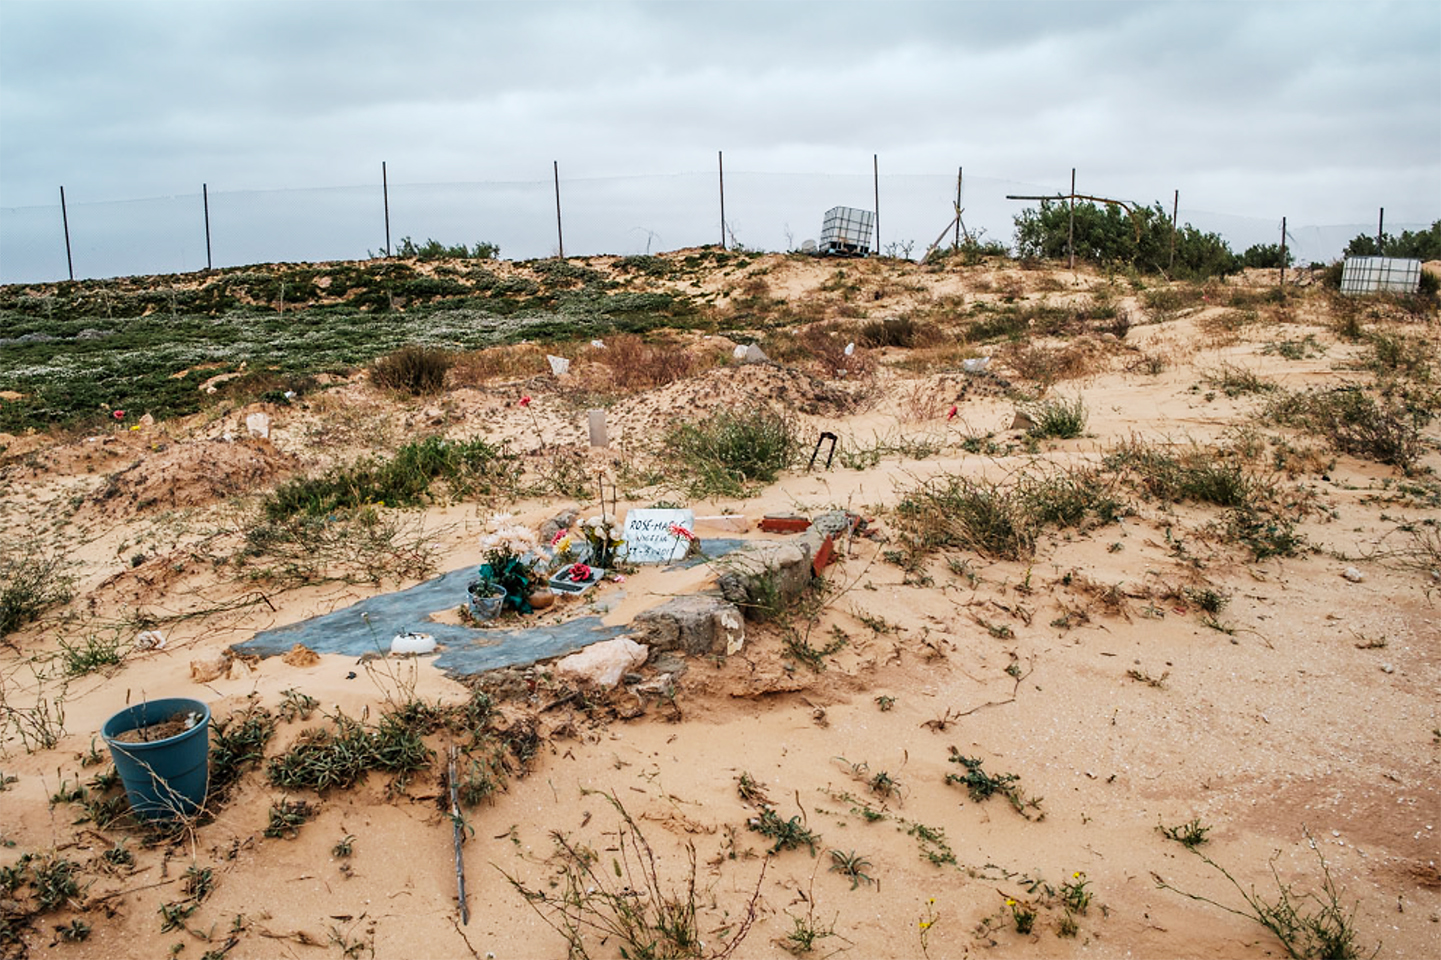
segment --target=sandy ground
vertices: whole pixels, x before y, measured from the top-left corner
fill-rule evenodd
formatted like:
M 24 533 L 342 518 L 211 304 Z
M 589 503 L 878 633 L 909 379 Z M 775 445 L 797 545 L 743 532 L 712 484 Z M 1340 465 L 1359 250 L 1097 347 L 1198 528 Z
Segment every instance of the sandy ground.
M 1136 512 L 1119 523 L 1047 537 L 1032 562 L 992 561 L 960 550 L 909 574 L 887 560 L 888 507 L 929 476 L 998 476 L 1096 461 L 1121 439 L 1224 443 L 1252 421 L 1261 400 L 1227 397 L 1202 382 L 1223 361 L 1291 389 L 1357 378 L 1356 348 L 1331 336 L 1325 317 L 1302 315 L 1216 339 L 1197 327 L 1206 310 L 1133 329 L 1090 374 L 1052 389 L 1086 400 L 1088 435 L 1006 458 L 961 453 L 965 436 L 992 434 L 1000 444 L 1023 439 L 1010 427 L 1016 404 L 997 395 L 960 395 L 957 373 L 909 374 L 891 365 L 908 351 L 874 351 L 879 372 L 863 384 L 767 365 L 722 367 L 615 404 L 609 451 L 585 451 L 585 417 L 564 384 L 542 378 L 462 387 L 429 401 L 398 401 L 356 379 L 324 393 L 305 410 L 264 408 L 274 419 L 268 440 L 243 438 L 252 408 L 67 440 L 12 437 L 0 484 L 0 525 L 60 549 L 74 566 L 77 600 L 0 646 L 0 684 L 11 716 L 45 704 L 63 711 L 64 734 L 53 748 L 32 751 L 6 727 L 0 771 L 16 778 L 0 796 L 0 867 L 25 853 L 54 851 L 85 865 L 85 889 L 72 907 L 41 916 L 0 954 L 74 957 L 564 957 L 565 941 L 511 884 L 555 894 L 557 835 L 598 853 L 598 869 L 619 858 L 616 799 L 650 842 L 665 887 L 684 897 L 688 847 L 695 849 L 695 901 L 706 953 L 718 952 L 752 913 L 736 957 L 785 957 L 786 937 L 802 925 L 824 932 L 810 956 L 1262 957 L 1283 955 L 1282 944 L 1256 923 L 1158 886 L 1157 880 L 1241 910 L 1245 902 L 1224 875 L 1157 830 L 1198 819 L 1211 830 L 1199 849 L 1247 890 L 1274 901 L 1278 882 L 1319 891 L 1322 856 L 1349 912 L 1360 948 L 1384 957 L 1441 956 L 1441 628 L 1435 574 L 1406 544 L 1405 523 L 1435 516 L 1413 500 L 1397 499 L 1394 469 L 1321 454 L 1314 468 L 1277 478 L 1315 504 L 1300 527 L 1314 550 L 1256 562 L 1215 528 L 1219 510 L 1128 498 Z M 803 438 L 831 429 L 853 446 L 929 442 L 940 452 L 921 459 L 888 452 L 866 470 L 794 471 L 747 499 L 692 503 L 699 515 L 849 509 L 875 519 L 878 538 L 852 538 L 826 574 L 826 600 L 809 635 L 845 640 L 822 671 L 786 659 L 782 625 L 753 624 L 738 656 L 689 660 L 672 702 L 617 692 L 608 706 L 543 710 L 559 689 L 541 670 L 531 693 L 502 703 L 507 720 L 534 715 L 542 735 L 539 756 L 466 818 L 470 923 L 459 926 L 442 761 L 390 796 L 387 776 L 309 797 L 319 813 L 292 840 L 262 835 L 279 792 L 256 771 L 243 779 L 215 818 L 171 843 L 147 843 L 142 831 L 77 824 L 77 807 L 50 800 L 63 781 L 92 776 L 81 764 L 106 717 L 141 698 L 195 697 L 220 717 L 252 700 L 274 707 L 289 688 L 356 717 L 412 697 L 458 703 L 471 692 L 425 661 L 322 657 L 306 666 L 271 658 L 193 683 L 190 669 L 258 631 L 321 614 L 415 578 L 267 591 L 215 561 L 236 549 L 251 515 L 247 498 L 299 470 L 391 447 L 419 431 L 492 438 L 524 453 L 534 474 L 552 469 L 559 448 L 625 478 L 667 419 L 760 402 L 799 413 Z M 492 504 L 439 505 L 403 518 L 432 551 L 437 572 L 472 564 Z M 64 681 L 53 655 L 89 631 L 158 622 L 165 647 L 128 653 L 122 666 Z M 1104 281 L 1057 271 L 1041 295 L 1026 270 L 875 276 L 866 281 L 928 285 L 930 297 L 1021 284 L 1022 293 L 1063 298 Z M 714 571 L 644 569 L 594 598 L 616 625 L 668 597 L 704 589 Z M 796 817 L 819 837 L 814 856 L 804 846 L 767 856 L 771 843 L 746 825 L 758 809 L 738 794 L 742 774 L 759 784 L 782 821 Z M 963 773 L 952 751 L 1012 774 L 1040 808 L 972 801 L 947 775 Z M 214 870 L 215 889 L 181 928 L 162 932 L 161 905 L 179 901 L 187 866 Z M 832 270 L 780 261 L 764 276 L 773 296 L 810 297 Z M 594 512 L 594 498 L 535 497 L 505 508 L 533 527 L 567 506 Z M 1180 588 L 1205 584 L 1232 596 L 1211 627 Z M 1292 362 L 1263 352 L 1266 343 L 1313 334 L 1325 354 Z M 1064 937 L 1061 885 L 1083 881 L 1093 899 Z M 95 865 L 115 840 L 128 836 L 136 866 L 112 873 Z M 853 889 L 830 853 L 859 855 L 869 878 Z M 954 861 L 933 864 L 916 826 L 942 834 Z M 84 943 L 60 942 L 56 929 L 82 917 L 93 926 Z M 1139 353 L 1171 360 L 1158 375 L 1125 372 Z M 1039 914 L 1029 935 L 1017 931 L 1007 899 Z M 307 725 L 282 724 L 267 754 L 283 751 Z M 619 956 L 616 939 L 589 941 L 592 956 Z M 644 507 L 662 496 L 653 488 L 620 503 Z M 337 858 L 331 848 L 353 836 L 353 856 Z

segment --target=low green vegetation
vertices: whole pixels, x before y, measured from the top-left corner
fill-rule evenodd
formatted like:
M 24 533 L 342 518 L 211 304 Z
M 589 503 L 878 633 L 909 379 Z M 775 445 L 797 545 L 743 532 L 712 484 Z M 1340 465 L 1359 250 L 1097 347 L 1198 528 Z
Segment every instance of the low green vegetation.
M 925 482 L 904 495 L 894 508 L 897 531 L 908 554 L 921 556 L 946 548 L 966 549 L 1000 559 L 1024 559 L 1034 555 L 1037 537 L 1047 528 L 1085 528 L 1114 521 L 1124 509 L 1109 480 L 1095 470 L 1078 469 L 1047 474 L 1029 474 L 1008 485 L 956 475 L 940 476 Z
M 50 553 L 34 541 L 0 541 L 0 639 L 36 620 L 47 608 L 70 601 L 71 596 L 71 580 L 65 572 L 65 561 L 60 557 Z
M 390 459 L 373 459 L 335 468 L 318 477 L 293 479 L 279 486 L 263 503 L 266 519 L 281 522 L 297 515 L 320 516 L 373 504 L 402 507 L 423 505 L 430 496 L 432 485 L 441 480 L 453 498 L 490 494 L 514 482 L 513 456 L 479 438 L 467 441 L 453 441 L 434 436 L 405 445 Z
M 0 389 L 21 394 L 19 399 L 0 402 L 0 431 L 15 433 L 58 426 L 95 428 L 119 409 L 129 418 L 150 414 L 159 419 L 192 414 L 219 400 L 292 402 L 316 387 L 313 374 L 344 374 L 405 347 L 455 351 L 521 342 L 583 341 L 617 332 L 641 333 L 661 327 L 691 328 L 703 322 L 701 303 L 685 295 L 618 289 L 598 271 L 566 261 L 543 261 L 502 271 L 481 266 L 487 245 L 479 245 L 482 261 L 470 250 L 471 267 L 428 275 L 406 260 L 237 268 L 198 275 L 90 280 L 0 288 Z M 458 252 L 430 241 L 409 253 L 418 259 Z M 235 375 L 207 391 L 201 386 L 226 373 Z
M 706 420 L 683 423 L 670 428 L 660 441 L 660 456 L 677 466 L 689 479 L 692 496 L 741 496 L 749 484 L 772 482 L 792 463 L 797 454 L 799 442 L 795 423 L 788 417 L 765 408 L 747 412 L 723 411 Z

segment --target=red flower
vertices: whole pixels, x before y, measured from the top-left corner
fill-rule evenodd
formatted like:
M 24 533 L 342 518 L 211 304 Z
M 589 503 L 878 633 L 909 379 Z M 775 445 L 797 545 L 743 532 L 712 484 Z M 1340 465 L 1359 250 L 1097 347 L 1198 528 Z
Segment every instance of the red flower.
M 530 405 L 532 398 L 528 396 L 522 396 L 518 402 L 520 406 L 524 407 L 528 407 Z
M 569 534 L 569 530 L 564 528 L 557 531 L 550 542 L 552 547 L 553 546 Z
M 118 409 L 112 412 L 113 418 L 118 421 L 124 419 L 125 415 L 125 411 Z
M 693 541 L 696 539 L 694 534 L 690 531 L 676 523 L 669 524 L 669 531 L 671 535 L 677 538 L 682 538 L 688 541 Z
M 949 410 L 947 417 L 948 420 L 954 419 L 958 413 L 958 405 L 952 405 Z
M 571 567 L 567 578 L 574 582 L 584 582 L 592 579 L 592 570 L 588 565 L 580 563 L 575 563 Z

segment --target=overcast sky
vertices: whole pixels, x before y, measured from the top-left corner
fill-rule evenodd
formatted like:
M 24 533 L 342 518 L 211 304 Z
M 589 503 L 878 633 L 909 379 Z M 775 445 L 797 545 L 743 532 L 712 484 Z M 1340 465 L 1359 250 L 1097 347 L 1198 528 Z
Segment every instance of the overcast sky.
M 827 205 L 871 206 L 871 155 L 880 155 L 882 242 L 916 241 L 918 254 L 945 222 L 957 167 L 966 167 L 966 222 L 1008 241 L 1016 205 L 1003 194 L 1065 190 L 1076 166 L 1079 191 L 1148 203 L 1181 195 L 1182 219 L 1225 232 L 1238 249 L 1274 232 L 1284 214 L 1296 228 L 1374 226 L 1380 206 L 1392 231 L 1441 219 L 1441 3 L 652 3 L 0 2 L 0 281 L 52 279 L 66 275 L 57 188 L 65 186 L 79 277 L 204 267 L 200 183 L 210 186 L 217 266 L 253 260 L 356 257 L 384 247 L 379 164 L 387 162 L 394 234 L 456 242 L 494 241 L 517 259 L 555 252 L 552 161 L 560 161 L 567 254 L 671 248 L 719 239 L 715 151 L 725 150 L 728 221 L 742 242 L 773 249 L 816 235 Z

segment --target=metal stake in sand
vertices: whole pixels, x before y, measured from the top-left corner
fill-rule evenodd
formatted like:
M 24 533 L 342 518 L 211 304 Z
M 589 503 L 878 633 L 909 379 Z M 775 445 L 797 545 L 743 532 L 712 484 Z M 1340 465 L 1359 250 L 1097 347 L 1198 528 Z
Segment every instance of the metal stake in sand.
M 807 469 L 808 472 L 813 469 L 823 442 L 828 439 L 830 440 L 830 445 L 827 459 L 824 467 L 829 471 L 835 451 L 837 440 L 837 435 L 829 431 L 823 431 L 818 439 Z
M 448 773 L 453 835 L 454 860 L 462 925 L 468 925 L 469 913 L 465 884 L 464 865 L 462 850 L 464 835 L 463 819 L 460 812 L 458 797 L 457 772 L 457 747 L 452 744 L 449 749 L 449 764 Z

